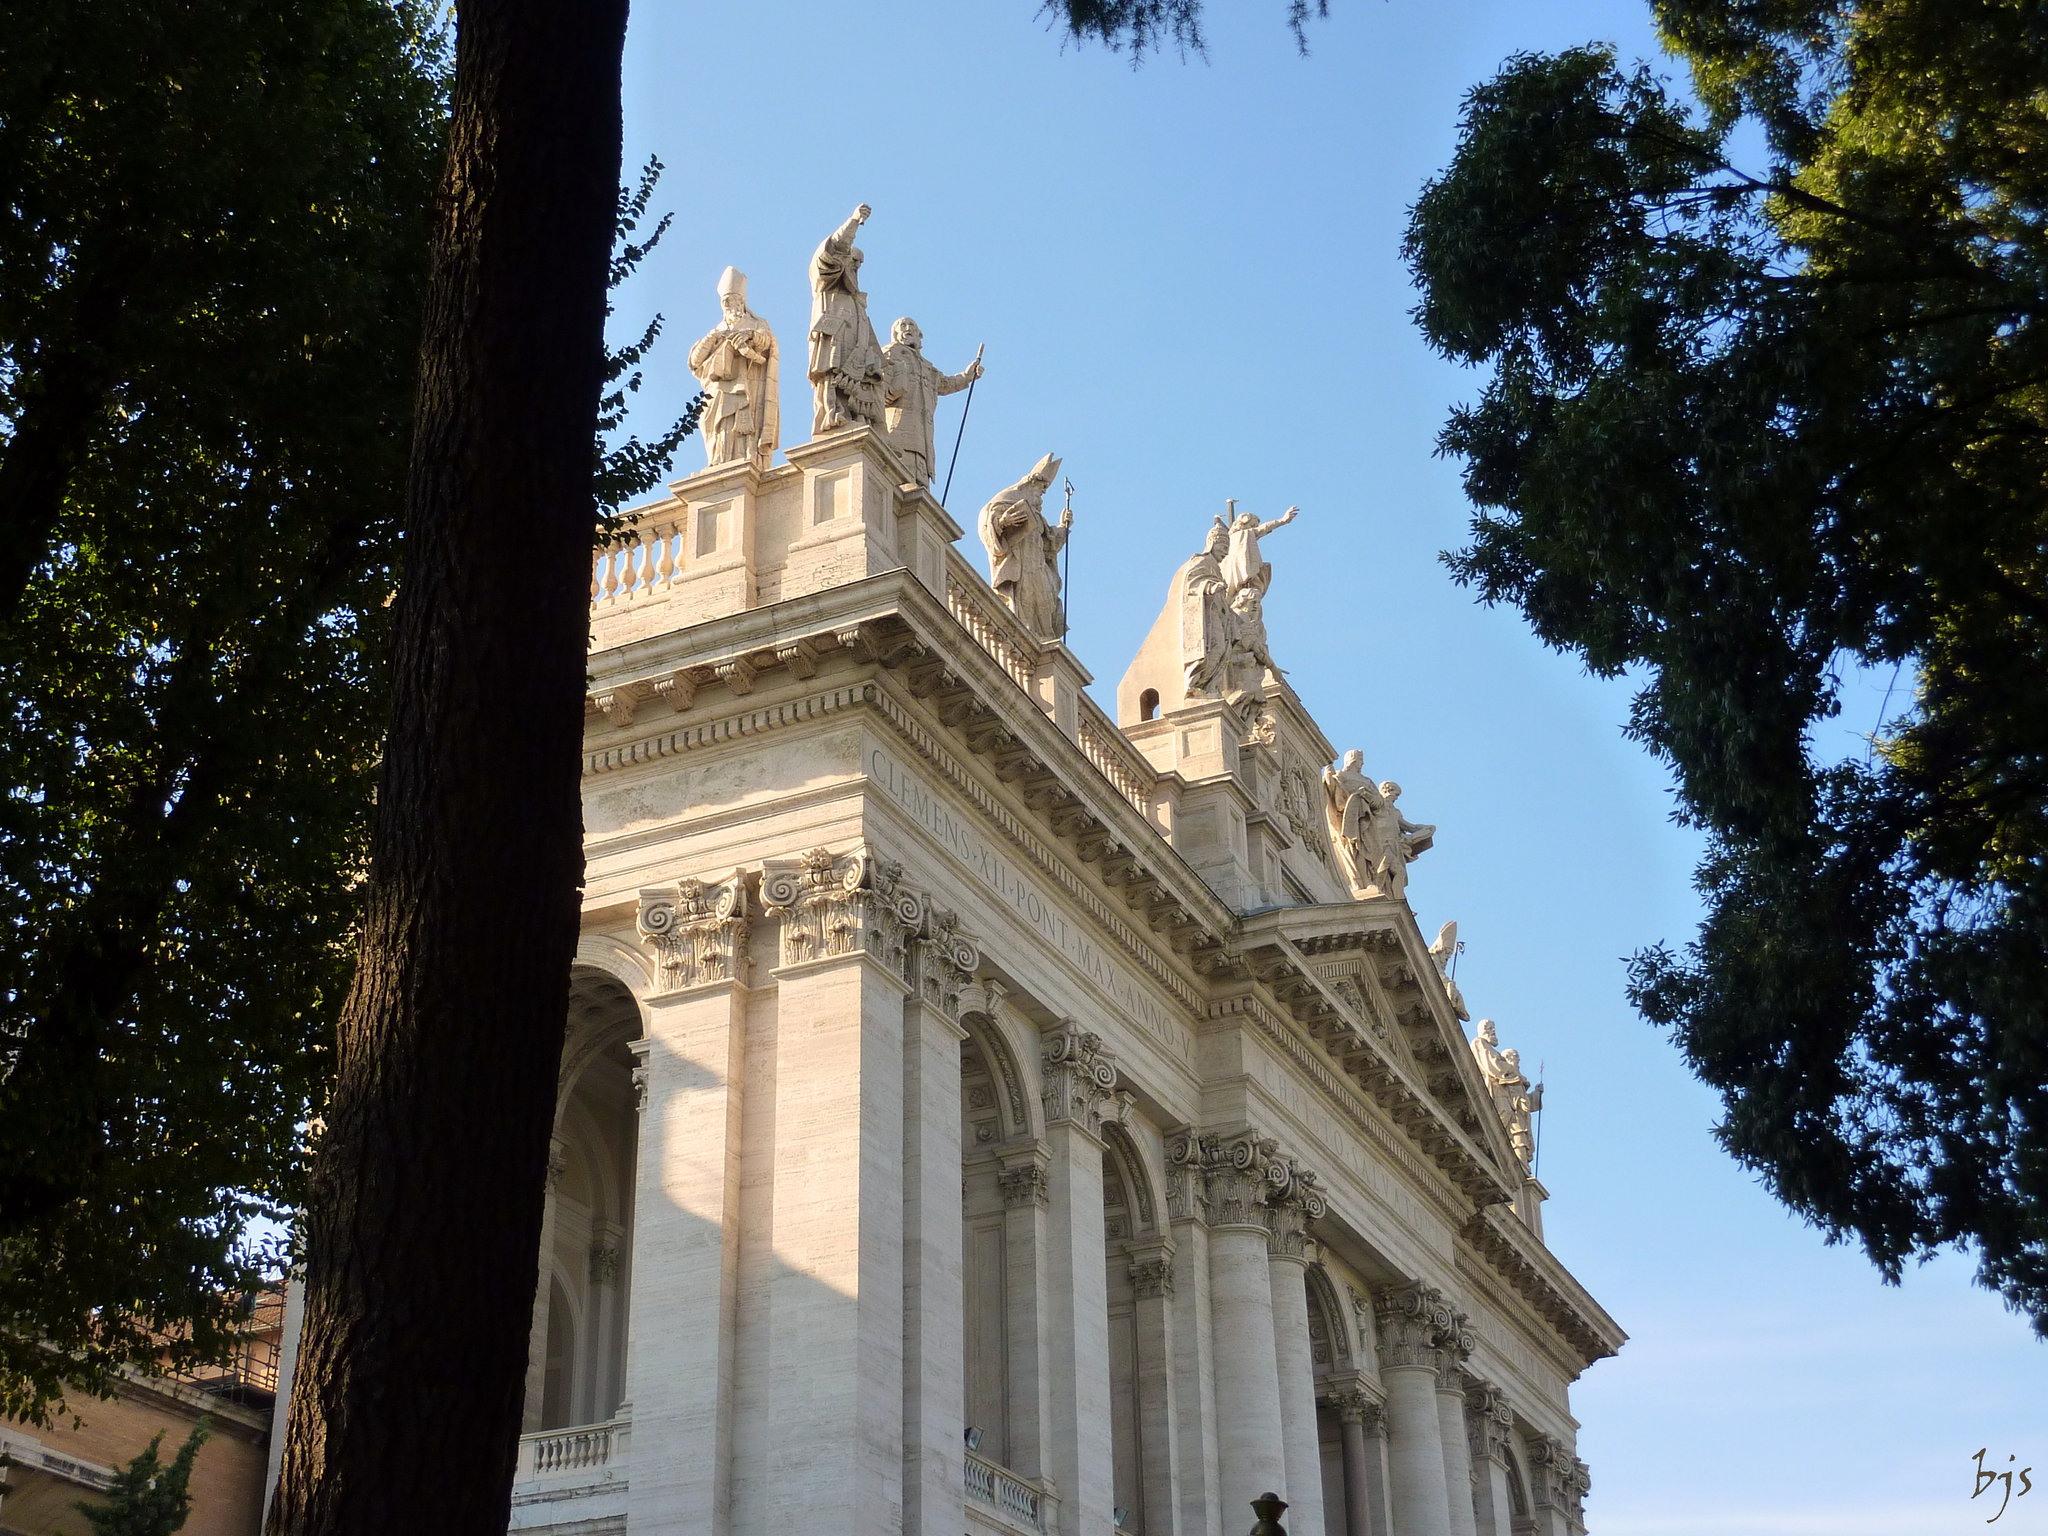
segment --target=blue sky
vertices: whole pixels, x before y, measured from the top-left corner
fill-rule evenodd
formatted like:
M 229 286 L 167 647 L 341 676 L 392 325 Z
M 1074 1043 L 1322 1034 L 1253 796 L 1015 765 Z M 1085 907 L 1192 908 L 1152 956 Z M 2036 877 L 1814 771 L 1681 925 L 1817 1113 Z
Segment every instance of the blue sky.
M 752 305 L 800 360 L 810 251 L 861 200 L 873 205 L 864 278 L 878 326 L 912 314 L 935 361 L 952 370 L 988 345 L 951 499 L 959 518 L 1054 449 L 1076 486 L 1070 636 L 1107 707 L 1179 564 L 1229 496 L 1269 517 L 1298 502 L 1302 520 L 1266 542 L 1276 575 L 1266 612 L 1274 653 L 1332 740 L 1405 786 L 1403 810 L 1441 828 L 1409 891 L 1424 927 L 1460 920 L 1463 993 L 1548 1082 L 1542 1160 L 1550 1243 L 1633 1337 L 1574 1388 L 1595 1536 L 1938 1536 L 1982 1528 L 1996 1503 L 1970 1500 L 1973 1452 L 2048 1468 L 2045 1348 L 1950 1256 L 1887 1289 L 1857 1252 L 1824 1246 L 1713 1146 L 1716 1103 L 1623 999 L 1625 956 L 1692 931 L 1694 838 L 1671 823 L 1667 775 L 1620 734 L 1629 692 L 1542 648 L 1514 613 L 1482 609 L 1449 581 L 1436 555 L 1462 541 L 1468 515 L 1454 466 L 1433 453 L 1446 411 L 1478 386 L 1425 351 L 1406 316 L 1415 299 L 1397 253 L 1407 206 L 1451 155 L 1461 97 L 1514 52 L 1606 40 L 1627 56 L 1654 55 L 1645 0 L 1337 0 L 1298 58 L 1278 0 L 1210 0 L 1208 59 L 1128 61 L 1063 44 L 1025 0 L 901 0 L 885 6 L 643 4 L 628 40 L 626 86 L 629 169 L 654 153 L 670 168 L 656 205 L 680 210 L 675 228 L 620 300 L 620 330 L 661 309 L 672 327 L 639 399 L 642 429 L 694 393 L 682 354 L 716 316 L 715 278 L 728 261 L 749 273 Z M 1853 696 L 1823 750 L 1854 751 L 1878 719 L 1883 677 Z M 2048 1532 L 2046 1488 L 2005 1511 L 2001 1532 Z M 810 419 L 801 366 L 784 365 L 786 438 Z M 942 457 L 959 422 L 959 397 L 941 403 Z

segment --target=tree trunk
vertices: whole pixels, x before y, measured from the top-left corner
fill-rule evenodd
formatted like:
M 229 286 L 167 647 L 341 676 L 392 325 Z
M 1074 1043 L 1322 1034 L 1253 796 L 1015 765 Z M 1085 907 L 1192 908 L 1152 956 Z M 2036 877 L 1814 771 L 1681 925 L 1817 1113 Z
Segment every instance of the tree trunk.
M 443 1536 L 503 1536 L 516 1454 L 553 1099 L 577 929 L 582 861 L 579 790 L 596 418 L 602 372 L 607 270 L 621 163 L 620 71 L 626 0 L 465 0 L 459 15 L 453 118 L 425 316 L 403 584 L 395 617 L 393 703 L 354 988 L 342 1016 L 336 1085 L 317 1159 L 309 1211 L 307 1305 L 280 1484 L 268 1526 L 274 1536 L 372 1536 L 415 1529 Z

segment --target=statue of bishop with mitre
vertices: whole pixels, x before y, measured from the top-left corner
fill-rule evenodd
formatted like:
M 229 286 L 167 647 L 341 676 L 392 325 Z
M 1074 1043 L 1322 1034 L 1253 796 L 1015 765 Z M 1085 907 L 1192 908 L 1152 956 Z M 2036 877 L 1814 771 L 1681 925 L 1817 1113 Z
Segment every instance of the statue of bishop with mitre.
M 1043 497 L 1060 469 L 1061 459 L 1047 453 L 1024 479 L 1000 492 L 985 505 L 979 517 L 979 530 L 990 560 L 990 584 L 1035 636 L 1047 642 L 1062 639 L 1066 629 L 1057 556 L 1067 543 L 1074 518 L 1070 506 L 1063 509 L 1057 526 L 1049 523 L 1041 511 Z
M 722 316 L 717 326 L 691 348 L 687 363 L 708 394 L 700 425 L 710 466 L 748 459 L 759 469 L 768 470 L 779 436 L 778 360 L 775 340 L 767 322 L 746 307 L 746 276 L 729 264 L 717 284 Z

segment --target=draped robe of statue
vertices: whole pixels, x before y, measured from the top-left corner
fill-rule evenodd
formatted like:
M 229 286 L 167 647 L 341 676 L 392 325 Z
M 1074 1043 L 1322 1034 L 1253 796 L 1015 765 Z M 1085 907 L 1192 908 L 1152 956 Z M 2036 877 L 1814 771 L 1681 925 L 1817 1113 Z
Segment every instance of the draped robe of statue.
M 1242 589 L 1251 588 L 1263 599 L 1272 579 L 1270 563 L 1264 559 L 1259 546 L 1260 539 L 1292 521 L 1298 514 L 1298 509 L 1290 507 L 1280 518 L 1263 523 L 1252 513 L 1236 514 L 1228 526 L 1228 550 L 1222 562 L 1222 574 L 1233 598 Z
M 872 326 L 858 278 L 864 255 L 853 242 L 866 213 L 864 207 L 822 242 L 810 262 L 813 303 L 809 334 L 807 375 L 814 388 L 814 437 L 863 423 L 883 430 L 883 353 Z
M 1041 511 L 1043 496 L 1057 474 L 1061 461 L 1048 453 L 1026 477 L 993 497 L 981 511 L 977 526 L 989 556 L 991 585 L 1035 636 L 1048 642 L 1062 638 L 1065 627 L 1057 559 L 1069 536 L 1069 523 L 1049 524 Z
M 928 360 L 921 351 L 921 333 L 906 321 L 897 321 L 896 337 L 883 353 L 883 394 L 886 437 L 916 484 L 928 485 L 933 478 L 935 413 L 938 398 L 966 389 L 980 373 L 979 364 L 949 376 Z
M 1408 823 L 1397 809 L 1398 785 L 1374 785 L 1362 771 L 1362 754 L 1355 750 L 1346 754 L 1341 767 L 1324 769 L 1323 780 L 1332 839 L 1339 850 L 1357 896 L 1403 896 L 1408 876 L 1407 864 L 1433 845 L 1434 826 Z
M 745 306 L 745 276 L 729 266 L 719 285 L 724 314 L 719 324 L 691 348 L 687 363 L 709 396 L 700 425 L 709 466 L 749 459 L 760 469 L 767 470 L 779 439 L 779 368 L 776 342 L 768 323 Z
M 1180 601 L 1180 633 L 1186 692 L 1192 698 L 1210 692 L 1222 668 L 1229 645 L 1227 586 L 1222 573 L 1222 560 L 1228 546 L 1228 534 L 1221 518 L 1215 520 L 1203 550 L 1184 564 L 1175 579 Z

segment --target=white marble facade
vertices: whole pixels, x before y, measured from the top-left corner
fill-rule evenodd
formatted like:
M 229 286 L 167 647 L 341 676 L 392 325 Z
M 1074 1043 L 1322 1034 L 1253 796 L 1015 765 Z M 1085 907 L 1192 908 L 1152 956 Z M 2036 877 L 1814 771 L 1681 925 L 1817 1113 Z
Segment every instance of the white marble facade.
M 1291 1536 L 1565 1536 L 1585 1529 L 1568 1385 L 1624 1335 L 1543 1244 L 1539 1187 L 1499 1098 L 1408 903 L 1407 862 L 1429 845 L 1369 781 L 1326 792 L 1335 752 L 1266 653 L 1259 607 L 1315 539 L 1308 517 L 1253 568 L 1218 539 L 1213 591 L 1161 566 L 1162 620 L 1120 688 L 1115 722 L 1090 699 L 1081 661 L 1005 604 L 960 548 L 962 530 L 881 425 L 853 419 L 861 389 L 818 363 L 819 414 L 853 424 L 787 449 L 786 463 L 740 454 L 677 483 L 594 568 L 586 774 L 587 895 L 541 1273 L 515 1530 L 646 1535 L 1237 1536 L 1257 1494 L 1279 1492 Z M 868 334 L 842 294 L 844 338 Z

